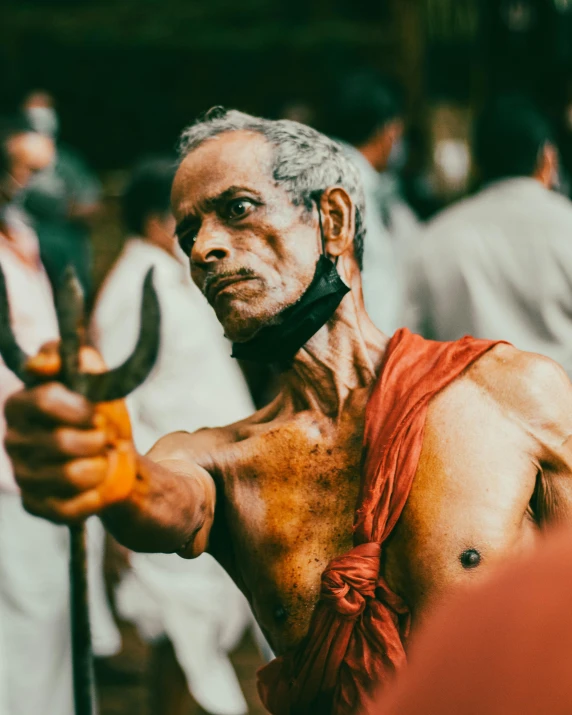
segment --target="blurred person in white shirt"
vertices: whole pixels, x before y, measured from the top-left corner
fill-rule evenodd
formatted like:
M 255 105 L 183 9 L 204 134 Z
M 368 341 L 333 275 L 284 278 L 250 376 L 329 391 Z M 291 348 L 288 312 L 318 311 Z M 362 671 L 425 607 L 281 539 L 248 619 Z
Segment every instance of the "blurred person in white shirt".
M 457 339 L 466 334 L 481 338 L 507 340 L 520 349 L 545 355 L 560 363 L 572 378 L 572 202 L 553 190 L 558 182 L 558 152 L 550 125 L 533 104 L 523 97 L 511 96 L 499 99 L 483 112 L 476 126 L 474 142 L 475 159 L 483 184 L 479 192 L 445 210 L 429 224 L 407 269 L 407 300 L 404 317 L 404 324 L 427 337 L 445 341 Z
M 3 447 L 5 426 L 3 414 L 0 423 L 2 441 L 0 448 L 0 630 L 2 657 L 0 683 L 4 708 L 1 715 L 73 715 L 71 678 L 71 645 L 69 632 L 68 577 L 68 534 L 66 528 L 50 524 L 25 512 L 13 476 L 11 465 Z M 54 156 L 53 140 L 36 133 L 23 122 L 0 119 L 0 264 L 5 276 L 13 330 L 20 347 L 29 354 L 35 354 L 43 343 L 58 338 L 58 328 L 50 284 L 40 259 L 37 238 L 17 204 L 18 195 L 36 174 L 50 165 Z M 0 405 L 23 385 L 0 360 Z
M 123 214 L 130 236 L 102 288 L 92 317 L 92 337 L 110 367 L 119 364 L 133 348 L 139 328 L 139 314 L 143 279 L 151 267 L 161 310 L 161 342 L 157 364 L 147 381 L 127 398 L 135 443 L 143 454 L 163 435 L 178 430 L 193 431 L 207 424 L 214 427 L 242 419 L 253 411 L 252 401 L 238 364 L 230 358 L 230 348 L 210 307 L 191 280 L 188 260 L 179 248 L 174 235 L 175 222 L 170 210 L 170 189 L 176 166 L 168 159 L 152 159 L 140 164 L 133 172 L 123 197 Z M 227 654 L 237 643 L 252 619 L 247 602 L 220 566 L 207 554 L 191 562 L 180 559 L 177 555 L 155 554 L 130 554 L 131 568 L 116 592 L 119 612 L 137 625 L 140 635 L 154 646 L 154 711 L 173 715 L 187 712 L 190 691 L 203 710 L 216 715 L 240 715 L 248 709 Z M 179 677 L 178 661 L 186 678 Z
M 65 715 L 72 714 L 71 647 L 69 599 L 69 537 L 67 528 L 48 523 L 24 511 L 2 440 L 0 444 L 0 642 L 0 704 L 6 700 L 0 715 Z M 13 331 L 19 344 L 26 353 L 34 355 L 45 342 L 58 339 L 58 328 L 50 282 L 41 260 L 37 236 L 20 205 L 20 199 L 28 184 L 52 165 L 55 153 L 53 140 L 37 132 L 23 120 L 0 120 L 0 262 L 5 276 Z M 118 652 L 121 645 L 120 636 L 112 618 L 104 587 L 103 574 L 103 527 L 98 519 L 89 519 L 88 526 L 89 607 L 91 612 L 93 649 L 96 655 L 106 657 Z M 0 406 L 22 386 L 22 382 L 0 361 Z M 5 428 L 2 410 L 0 430 L 3 441 Z

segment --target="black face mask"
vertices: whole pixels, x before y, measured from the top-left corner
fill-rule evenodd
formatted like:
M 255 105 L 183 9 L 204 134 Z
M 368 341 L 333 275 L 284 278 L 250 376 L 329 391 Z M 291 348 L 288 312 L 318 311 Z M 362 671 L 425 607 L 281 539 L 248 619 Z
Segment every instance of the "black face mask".
M 331 317 L 350 288 L 343 282 L 337 271 L 335 263 L 326 257 L 324 250 L 324 244 L 320 212 L 319 212 L 322 247 L 323 252 L 318 261 L 313 279 L 309 286 L 298 302 L 283 312 L 279 324 L 261 329 L 252 339 L 243 343 L 233 343 L 232 357 L 260 363 L 276 364 L 284 368 L 290 366 L 296 353 Z

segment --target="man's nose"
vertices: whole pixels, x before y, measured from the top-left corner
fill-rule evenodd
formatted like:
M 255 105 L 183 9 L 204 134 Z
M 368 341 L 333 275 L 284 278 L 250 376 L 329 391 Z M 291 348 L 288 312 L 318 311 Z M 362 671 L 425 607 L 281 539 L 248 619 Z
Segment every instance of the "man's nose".
M 191 254 L 192 262 L 199 266 L 206 266 L 231 256 L 231 250 L 230 237 L 224 229 L 213 225 L 203 224 L 195 240 Z

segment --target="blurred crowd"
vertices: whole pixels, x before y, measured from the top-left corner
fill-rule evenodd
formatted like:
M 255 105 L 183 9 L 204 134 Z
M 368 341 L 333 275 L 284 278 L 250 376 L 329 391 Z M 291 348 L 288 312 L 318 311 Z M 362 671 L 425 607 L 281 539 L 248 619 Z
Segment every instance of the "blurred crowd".
M 467 147 L 451 140 L 432 147 L 434 165 L 463 191 L 445 201 L 428 162 L 418 161 L 419 141 L 408 126 L 403 90 L 393 81 L 366 69 L 347 76 L 336 86 L 320 128 L 341 142 L 360 172 L 366 196 L 366 232 L 363 270 L 365 306 L 377 327 L 390 336 L 401 325 L 435 340 L 454 340 L 466 334 L 513 343 L 518 348 L 546 355 L 561 363 L 572 378 L 572 204 L 566 193 L 569 182 L 557 133 L 542 109 L 522 94 L 496 96 L 475 115 Z M 230 359 L 230 348 L 212 312 L 190 279 L 188 261 L 176 243 L 169 193 L 176 167 L 175 155 L 141 157 L 125 174 L 118 192 L 121 224 L 111 234 L 124 236 L 112 252 L 117 258 L 101 281 L 93 267 L 106 231 L 117 216 L 109 212 L 110 192 L 74 148 L 60 142 L 57 99 L 40 90 L 27 93 L 17 115 L 0 119 L 0 264 L 5 276 L 13 328 L 19 344 L 30 355 L 59 334 L 53 298 L 67 266 L 73 266 L 91 310 L 87 332 L 109 366 L 117 365 L 130 353 L 137 336 L 142 285 L 151 268 L 162 314 L 160 356 L 149 380 L 127 399 L 137 450 L 145 452 L 165 433 L 237 422 L 274 395 L 276 375 Z M 263 662 L 272 656 L 243 596 L 209 555 L 188 562 L 173 555 L 128 554 L 110 542 L 97 518 L 88 522 L 88 554 L 93 647 L 101 677 L 129 678 L 117 665 L 123 642 L 115 618 L 132 623 L 153 652 L 155 676 L 148 678 L 152 714 L 185 715 L 192 700 L 211 715 L 241 715 L 249 709 L 228 655 L 249 631 Z M 0 449 L 0 715 L 72 715 L 67 529 L 30 516 L 22 507 L 5 453 Z M 312 108 L 293 102 L 284 105 L 283 118 L 314 123 Z M 0 404 L 20 385 L 18 379 L 0 365 Z M 103 558 L 110 548 L 122 563 L 111 589 Z

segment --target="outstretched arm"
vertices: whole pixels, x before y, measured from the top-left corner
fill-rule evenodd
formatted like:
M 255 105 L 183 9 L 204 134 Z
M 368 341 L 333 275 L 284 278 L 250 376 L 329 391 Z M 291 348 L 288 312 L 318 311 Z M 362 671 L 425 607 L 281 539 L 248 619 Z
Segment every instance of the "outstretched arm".
M 191 450 L 185 447 L 191 436 L 181 432 L 160 443 L 145 457 L 137 454 L 131 438 L 127 412 L 122 402 L 96 406 L 56 382 L 17 392 L 6 404 L 7 432 L 5 442 L 26 509 L 32 513 L 58 523 L 72 523 L 98 513 L 112 534 L 131 550 L 176 553 L 192 558 L 205 550 L 214 515 L 215 487 L 211 476 L 193 460 Z

